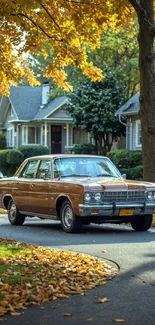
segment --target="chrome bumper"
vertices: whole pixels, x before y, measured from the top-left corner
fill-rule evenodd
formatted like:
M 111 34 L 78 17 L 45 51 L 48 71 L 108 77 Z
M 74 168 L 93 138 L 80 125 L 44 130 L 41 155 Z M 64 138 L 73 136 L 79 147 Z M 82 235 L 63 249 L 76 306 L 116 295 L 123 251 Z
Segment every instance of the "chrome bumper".
M 144 215 L 151 214 L 155 213 L 155 211 L 152 210 L 155 209 L 155 203 L 143 202 L 145 203 L 116 203 L 97 205 L 83 204 L 79 204 L 79 210 L 80 216 L 84 217 L 93 216 L 91 215 L 102 216 L 119 216 L 120 209 L 127 209 L 131 208 L 134 209 L 133 215 Z

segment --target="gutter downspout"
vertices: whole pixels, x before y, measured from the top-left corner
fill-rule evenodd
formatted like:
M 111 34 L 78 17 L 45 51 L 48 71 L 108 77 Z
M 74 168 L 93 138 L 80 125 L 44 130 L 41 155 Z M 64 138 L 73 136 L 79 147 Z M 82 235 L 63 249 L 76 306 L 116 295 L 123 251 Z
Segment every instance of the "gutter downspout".
M 119 118 L 119 122 L 126 127 L 126 149 L 130 149 L 131 151 L 132 145 L 132 125 L 131 121 L 128 123 L 124 123 L 121 119 L 121 114 L 119 114 L 118 117 Z M 130 128 L 130 138 L 129 140 L 128 128 Z

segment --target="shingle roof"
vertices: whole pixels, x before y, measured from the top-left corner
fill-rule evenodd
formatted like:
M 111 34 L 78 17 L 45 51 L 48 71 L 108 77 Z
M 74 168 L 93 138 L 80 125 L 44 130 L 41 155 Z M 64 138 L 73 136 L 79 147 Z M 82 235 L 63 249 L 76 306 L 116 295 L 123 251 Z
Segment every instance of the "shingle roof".
M 32 120 L 37 113 L 42 103 L 42 88 L 41 86 L 37 87 L 24 86 L 20 86 L 16 87 L 12 86 L 10 90 L 10 99 L 13 106 L 16 112 L 17 116 L 19 120 Z
M 133 114 L 137 113 L 138 115 L 139 109 L 139 92 L 137 93 L 132 97 L 121 107 L 116 111 L 116 115 L 126 115 L 130 114 L 130 116 L 133 112 Z
M 67 97 L 66 96 L 62 96 L 57 98 L 56 98 L 52 101 L 46 105 L 46 106 L 39 110 L 37 114 L 35 115 L 34 120 L 37 120 L 42 119 L 49 115 L 50 114 L 55 111 L 55 109 L 63 105 L 67 101 Z

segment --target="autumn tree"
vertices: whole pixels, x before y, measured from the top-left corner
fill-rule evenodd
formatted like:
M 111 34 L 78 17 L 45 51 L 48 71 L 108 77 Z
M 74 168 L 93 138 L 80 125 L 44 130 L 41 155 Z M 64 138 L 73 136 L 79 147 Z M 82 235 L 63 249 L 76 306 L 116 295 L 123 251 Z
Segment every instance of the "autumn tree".
M 91 61 L 102 70 L 108 67 L 115 69 L 115 75 L 118 80 L 123 80 L 127 90 L 128 97 L 131 97 L 135 92 L 139 90 L 139 80 L 138 57 L 138 44 L 137 40 L 138 24 L 136 18 L 131 27 L 130 34 L 128 28 L 122 28 L 117 31 L 113 31 L 112 29 L 108 28 L 105 30 L 101 38 L 101 43 L 100 47 L 93 51 L 88 48 L 87 49 L 88 60 Z M 30 67 L 34 74 L 37 80 L 38 80 L 42 83 L 46 82 L 47 80 L 52 87 L 52 93 L 56 91 L 56 86 L 51 79 L 44 78 L 45 71 L 49 63 L 54 58 L 54 53 L 49 45 L 48 41 L 45 45 L 48 55 L 46 59 L 42 53 L 28 56 L 28 62 L 30 63 Z M 70 65 L 65 68 L 67 75 L 67 80 L 70 82 L 74 89 L 78 86 L 79 82 L 82 80 L 83 76 L 79 68 Z
M 92 62 L 88 60 L 87 49 L 89 47 L 91 51 L 100 46 L 100 39 L 102 34 L 108 27 L 116 31 L 123 27 L 128 28 L 130 33 L 130 26 L 137 15 L 138 19 L 139 29 L 138 35 L 139 51 L 140 89 L 140 115 L 142 127 L 142 141 L 143 153 L 144 179 L 152 181 L 155 180 L 155 85 L 154 54 L 153 46 L 155 34 L 154 9 L 155 2 L 152 0 L 101 0 L 46 0 L 42 1 L 38 0 L 11 0 L 13 1 L 0 0 L 0 27 L 1 31 L 0 40 L 0 60 L 1 64 L 0 75 L 0 90 L 2 94 L 7 94 L 11 84 L 15 84 L 26 75 L 32 85 L 36 82 L 33 78 L 26 61 L 21 54 L 27 52 L 35 54 L 39 52 L 43 53 L 45 57 L 48 55 L 44 46 L 47 39 L 55 55 L 53 59 L 48 66 L 45 75 L 48 78 L 52 78 L 59 86 L 69 90 L 72 86 L 67 82 L 65 68 L 68 64 L 79 67 L 83 73 L 94 81 L 99 81 L 103 77 L 100 68 L 95 68 Z
M 124 86 L 123 79 L 119 84 L 116 79 L 115 72 L 106 68 L 107 71 L 104 71 L 104 80 L 101 82 L 92 82 L 88 78 L 82 81 L 79 86 L 68 96 L 69 100 L 66 108 L 70 113 L 73 118 L 73 126 L 76 128 L 81 128 L 87 132 L 91 132 L 95 140 L 95 143 L 99 154 L 104 155 L 111 150 L 113 143 L 118 141 L 121 136 L 125 134 L 125 129 L 123 125 L 119 123 L 118 119 L 116 118 L 115 113 L 118 107 L 124 102 L 126 95 L 126 87 Z

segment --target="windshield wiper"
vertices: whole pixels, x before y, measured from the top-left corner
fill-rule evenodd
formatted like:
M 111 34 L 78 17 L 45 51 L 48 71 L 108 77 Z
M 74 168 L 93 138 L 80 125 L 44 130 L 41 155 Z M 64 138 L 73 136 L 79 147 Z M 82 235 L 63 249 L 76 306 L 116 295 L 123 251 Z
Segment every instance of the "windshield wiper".
M 108 177 L 112 177 L 117 178 L 119 177 L 109 174 L 103 174 L 105 173 L 96 175 L 96 177 L 103 177 L 101 176 Z
M 60 177 L 93 177 L 91 175 L 83 174 L 70 174 L 66 175 L 60 175 Z

